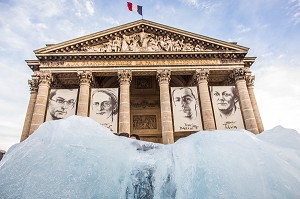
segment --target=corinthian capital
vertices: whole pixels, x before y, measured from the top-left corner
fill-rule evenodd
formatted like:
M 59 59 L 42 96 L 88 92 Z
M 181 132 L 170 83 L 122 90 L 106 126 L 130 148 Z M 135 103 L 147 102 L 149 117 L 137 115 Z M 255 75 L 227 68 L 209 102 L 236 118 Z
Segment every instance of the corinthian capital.
M 199 69 L 201 70 L 196 70 L 196 71 L 193 77 L 194 81 L 196 81 L 198 83 L 201 81 L 208 81 L 209 69 Z
M 32 79 L 28 80 L 28 84 L 30 88 L 30 91 L 33 92 L 37 91 L 38 90 L 39 78 L 38 76 L 34 75 L 32 75 Z
M 245 80 L 246 76 L 246 72 L 248 72 L 243 68 L 234 68 L 231 74 L 231 77 L 236 81 L 241 80 Z
M 253 75 L 248 75 L 250 76 L 246 76 L 246 82 L 248 87 L 253 86 L 254 86 L 255 76 Z
M 80 82 L 80 85 L 85 84 L 86 84 L 90 85 L 93 81 L 93 76 L 91 71 L 78 71 L 77 74 L 79 78 Z
M 38 79 L 39 77 L 39 85 L 43 85 L 41 84 L 48 86 L 49 88 L 53 80 L 53 77 L 51 73 L 46 71 L 40 71 L 37 74 Z
M 120 85 L 121 85 L 125 83 L 126 83 L 130 84 L 132 79 L 132 75 L 131 70 L 121 70 L 123 71 L 118 71 L 118 78 Z
M 169 70 L 164 69 L 162 70 L 157 70 L 157 79 L 159 83 L 163 83 L 164 82 L 169 83 L 171 78 L 171 71 Z

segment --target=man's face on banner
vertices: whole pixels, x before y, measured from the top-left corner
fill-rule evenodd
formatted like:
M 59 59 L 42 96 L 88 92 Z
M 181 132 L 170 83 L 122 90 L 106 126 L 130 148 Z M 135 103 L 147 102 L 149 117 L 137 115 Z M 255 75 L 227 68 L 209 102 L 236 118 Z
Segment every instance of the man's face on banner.
M 196 100 L 194 94 L 193 94 L 191 89 L 187 88 L 179 88 L 173 91 L 173 98 L 174 104 L 176 108 L 176 112 L 177 110 L 179 114 L 184 114 L 182 115 L 186 118 L 193 119 L 195 116 L 196 118 Z
M 49 101 L 49 112 L 53 120 L 62 119 L 69 113 L 67 112 L 71 110 L 74 108 L 75 104 L 74 92 L 71 90 L 66 90 L 58 90 L 54 91 L 55 93 Z

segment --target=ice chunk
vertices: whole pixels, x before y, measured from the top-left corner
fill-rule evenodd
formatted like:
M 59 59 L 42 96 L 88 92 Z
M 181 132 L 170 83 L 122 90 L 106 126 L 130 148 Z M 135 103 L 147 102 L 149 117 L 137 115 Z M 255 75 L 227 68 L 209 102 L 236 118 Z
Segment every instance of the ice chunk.
M 300 198 L 300 182 L 299 133 L 280 127 L 274 129 L 257 136 L 245 130 L 233 131 L 203 131 L 179 140 L 175 144 L 167 145 L 145 142 L 117 136 L 91 119 L 85 117 L 73 116 L 64 120 L 52 121 L 42 124 L 38 130 L 25 141 L 10 148 L 0 163 L 0 198 L 26 198 L 30 199 L 39 198 L 129 198 L 142 199 L 160 198 L 164 199 L 171 198 L 183 199 L 212 198 Z

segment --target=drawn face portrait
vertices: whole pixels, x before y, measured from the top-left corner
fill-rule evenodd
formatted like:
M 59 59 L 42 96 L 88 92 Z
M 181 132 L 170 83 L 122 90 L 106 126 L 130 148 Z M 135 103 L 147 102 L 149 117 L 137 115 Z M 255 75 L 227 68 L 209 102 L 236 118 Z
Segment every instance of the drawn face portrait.
M 197 131 L 202 130 L 202 121 L 200 112 L 200 108 L 199 104 L 198 97 L 197 87 L 171 87 L 172 105 L 173 109 L 174 127 L 174 131 L 176 132 L 193 131 Z
M 116 88 L 93 88 L 92 91 L 90 106 L 90 117 L 103 126 L 111 130 L 111 132 L 116 133 L 117 133 L 118 119 L 118 89 Z
M 239 129 L 244 128 L 244 125 L 242 115 L 239 106 L 238 99 L 238 95 L 237 95 L 235 86 L 211 86 L 210 88 L 212 101 L 216 124 L 217 129 Z
M 75 110 L 74 110 L 76 102 L 77 92 L 77 90 L 67 89 L 54 89 L 56 90 L 51 90 L 49 97 L 48 114 L 49 112 L 50 118 L 48 115 L 47 119 L 50 120 L 54 120 L 63 119 L 70 115 L 71 114 L 75 114 Z
M 194 94 L 190 88 L 186 87 L 184 88 L 180 88 L 173 90 L 173 96 L 172 94 L 174 105 L 175 110 L 176 108 L 176 112 L 186 118 L 192 119 L 195 117 L 197 117 L 197 111 L 196 102 L 197 104 L 196 98 Z
M 99 92 L 94 93 L 92 101 L 92 109 L 95 113 L 96 114 L 102 117 L 107 118 L 111 117 L 113 113 L 113 101 L 112 99 L 107 93 L 99 91 Z
M 213 94 L 213 96 L 216 101 L 217 107 L 219 110 L 221 112 L 225 114 L 230 114 L 235 108 L 235 104 L 237 101 L 237 97 L 235 93 L 235 89 L 234 87 L 226 86 L 224 87 L 214 87 Z

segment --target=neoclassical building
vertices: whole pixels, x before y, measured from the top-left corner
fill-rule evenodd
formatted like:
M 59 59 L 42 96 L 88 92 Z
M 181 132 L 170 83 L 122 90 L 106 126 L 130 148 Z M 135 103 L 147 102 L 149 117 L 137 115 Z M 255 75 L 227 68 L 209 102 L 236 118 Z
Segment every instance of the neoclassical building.
M 249 48 L 238 45 L 233 42 L 226 42 L 160 24 L 145 20 L 139 20 L 130 23 L 61 43 L 50 45 L 34 51 L 38 60 L 26 60 L 27 64 L 33 71 L 32 77 L 28 82 L 30 86 L 30 99 L 22 133 L 21 142 L 29 136 L 45 121 L 60 119 L 73 115 L 90 117 L 115 133 L 125 132 L 139 134 L 143 140 L 168 144 L 198 131 L 222 129 L 236 129 L 243 128 L 257 135 L 264 130 L 253 90 L 254 77 L 251 72 L 251 65 L 255 62 L 255 57 L 246 57 Z

